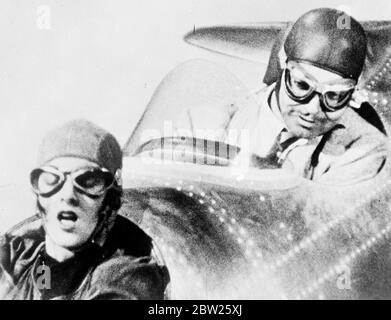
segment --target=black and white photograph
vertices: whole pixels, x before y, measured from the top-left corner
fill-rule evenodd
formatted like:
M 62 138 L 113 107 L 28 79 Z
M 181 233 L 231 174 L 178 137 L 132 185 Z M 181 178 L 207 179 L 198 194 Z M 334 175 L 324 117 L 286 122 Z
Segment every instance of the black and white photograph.
M 391 300 L 391 52 L 391 1 L 309 0 L 300 1 L 232 0 L 112 0 L 1 0 L 0 13 L 0 300 L 154 300 L 143 314 L 182 318 L 187 314 L 209 316 L 216 314 L 243 317 L 243 300 Z M 168 306 L 163 300 L 204 301 L 189 308 Z

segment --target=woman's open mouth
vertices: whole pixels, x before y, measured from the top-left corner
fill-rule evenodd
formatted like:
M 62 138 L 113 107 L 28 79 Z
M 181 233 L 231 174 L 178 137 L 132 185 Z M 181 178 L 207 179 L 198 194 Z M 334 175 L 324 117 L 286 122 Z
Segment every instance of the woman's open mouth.
M 64 230 L 70 230 L 74 228 L 75 226 L 75 224 L 78 219 L 77 214 L 72 211 L 62 211 L 58 214 L 57 218 L 60 223 L 60 227 Z

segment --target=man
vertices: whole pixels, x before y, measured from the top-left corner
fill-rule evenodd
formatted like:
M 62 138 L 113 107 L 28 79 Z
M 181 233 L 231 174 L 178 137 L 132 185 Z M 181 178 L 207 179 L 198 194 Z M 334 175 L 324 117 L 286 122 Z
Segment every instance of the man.
M 257 108 L 240 108 L 233 116 L 228 129 L 250 129 L 252 138 L 249 149 L 260 157 L 274 159 L 284 166 L 289 163 L 299 175 L 320 183 L 343 185 L 357 183 L 374 177 L 384 165 L 387 151 L 385 130 L 377 114 L 367 102 L 355 107 L 353 101 L 353 96 L 356 90 L 359 77 L 363 69 L 367 48 L 366 35 L 361 25 L 354 19 L 339 11 L 332 9 L 323 8 L 310 11 L 299 18 L 289 30 L 283 43 L 281 69 L 272 66 L 273 72 L 268 71 L 263 81 L 270 82 L 272 72 L 276 81 L 256 94 Z M 341 23 L 342 19 L 348 19 L 349 23 L 348 27 Z
M 31 172 L 31 185 L 37 200 L 37 215 L 23 222 L 0 238 L 0 299 L 162 299 L 169 279 L 166 267 L 157 264 L 153 257 L 152 239 L 135 225 L 116 213 L 121 205 L 122 190 L 121 181 L 122 154 L 119 144 L 113 136 L 101 128 L 85 120 L 75 120 L 51 131 L 45 137 L 39 151 L 38 167 Z

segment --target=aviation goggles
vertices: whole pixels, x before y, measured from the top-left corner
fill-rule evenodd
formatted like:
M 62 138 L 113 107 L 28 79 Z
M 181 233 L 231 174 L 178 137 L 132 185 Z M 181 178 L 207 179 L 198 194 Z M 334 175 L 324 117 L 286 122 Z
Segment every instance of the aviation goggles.
M 54 194 L 60 190 L 64 184 L 67 176 L 69 176 L 74 187 L 79 191 L 89 196 L 96 197 L 102 195 L 108 189 L 113 186 L 115 179 L 114 175 L 111 172 L 104 168 L 97 168 L 93 167 L 83 168 L 72 171 L 63 172 L 49 166 L 33 169 L 30 175 L 30 180 L 33 191 L 36 194 L 44 197 L 48 197 Z
M 320 94 L 320 99 L 322 104 L 327 110 L 332 112 L 341 109 L 346 106 L 348 102 L 351 98 L 356 85 L 356 81 L 351 79 L 343 79 L 320 83 L 298 63 L 294 61 L 289 61 L 285 69 L 285 86 L 288 96 L 293 100 L 297 102 L 306 103 L 310 101 L 314 95 L 316 93 Z

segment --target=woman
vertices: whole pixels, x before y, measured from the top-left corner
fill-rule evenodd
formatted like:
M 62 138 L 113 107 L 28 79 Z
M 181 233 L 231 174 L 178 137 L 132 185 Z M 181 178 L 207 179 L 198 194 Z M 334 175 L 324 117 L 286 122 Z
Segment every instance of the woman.
M 113 136 L 101 128 L 85 120 L 75 120 L 53 130 L 46 135 L 40 147 L 38 158 L 38 167 L 31 172 L 31 186 L 37 198 L 37 215 L 23 222 L 0 238 L 0 298 L 5 299 L 163 299 L 169 278 L 167 268 L 159 265 L 153 260 L 152 239 L 133 223 L 116 214 L 120 207 L 122 194 L 121 181 L 122 154 L 119 144 Z

